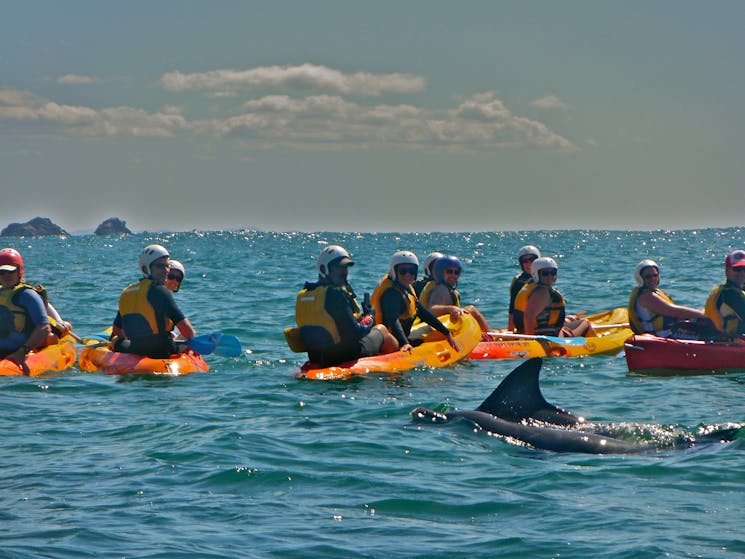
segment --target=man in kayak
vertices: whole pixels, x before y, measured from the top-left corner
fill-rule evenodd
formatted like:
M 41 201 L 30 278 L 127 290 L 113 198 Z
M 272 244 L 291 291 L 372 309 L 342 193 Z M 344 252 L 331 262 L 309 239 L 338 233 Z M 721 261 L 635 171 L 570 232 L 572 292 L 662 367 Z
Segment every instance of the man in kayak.
M 473 305 L 461 307 L 460 293 L 457 289 L 457 283 L 462 271 L 462 265 L 459 258 L 448 255 L 438 258 L 435 262 L 432 273 L 433 279 L 424 288 L 419 298 L 422 304 L 436 316 L 449 314 L 452 321 L 456 321 L 462 314 L 471 314 L 476 320 L 484 334 L 490 330 L 489 324 L 481 312 Z M 486 334 L 485 339 L 490 339 Z
M 112 328 L 112 346 L 115 351 L 137 354 L 159 359 L 166 358 L 186 348 L 174 341 L 171 332 L 175 327 L 187 341 L 195 336 L 195 329 L 178 307 L 171 292 L 166 288 L 165 283 L 169 269 L 169 253 L 162 245 L 153 244 L 145 247 L 140 253 L 138 262 L 143 278 L 124 289 L 119 300 L 119 309 Z
M 508 328 L 511 332 L 515 330 L 514 316 L 515 302 L 517 295 L 525 284 L 533 281 L 531 270 L 532 264 L 536 259 L 541 257 L 541 253 L 537 247 L 530 245 L 522 246 L 518 251 L 518 261 L 521 268 L 521 272 L 513 277 L 510 287 L 510 298 L 508 312 Z
M 661 337 L 669 337 L 685 339 L 696 339 L 700 336 L 705 336 L 714 330 L 713 325 L 703 311 L 675 304 L 669 296 L 659 288 L 660 280 L 659 266 L 654 260 L 644 259 L 637 264 L 634 271 L 634 276 L 637 286 L 631 292 L 628 304 L 628 313 L 630 327 L 635 334 L 649 333 Z
M 745 293 L 742 289 L 745 285 L 745 251 L 737 250 L 728 254 L 725 260 L 725 268 L 726 282 L 713 289 L 706 301 L 705 313 L 714 323 L 719 331 L 731 336 L 742 336 L 745 332 Z
M 444 256 L 444 254 L 440 252 L 435 251 L 428 254 L 423 263 L 423 277 L 414 281 L 412 287 L 417 297 L 421 297 L 422 291 L 427 284 L 433 280 L 433 267 L 436 260 Z
M 563 297 L 559 291 L 554 288 L 557 277 L 558 266 L 554 258 L 542 257 L 533 261 L 531 268 L 533 282 L 526 283 L 516 297 L 514 315 L 515 326 L 519 334 L 557 336 L 566 337 L 595 336 L 591 323 L 587 319 L 566 320 L 565 305 Z
M 57 339 L 52 333 L 44 299 L 32 286 L 24 282 L 24 262 L 19 252 L 11 248 L 5 248 L 0 251 L 0 358 L 9 358 L 25 368 L 26 355 L 33 349 L 44 347 L 50 343 L 56 343 Z
M 412 285 L 418 273 L 418 260 L 415 254 L 409 251 L 397 251 L 392 255 L 389 265 L 389 271 L 380 281 L 375 288 L 371 300 L 372 304 L 375 309 L 375 323 L 384 325 L 397 341 L 401 350 L 411 352 L 414 348 L 409 339 L 413 322 L 417 317 L 447 337 L 448 342 L 456 351 L 460 351 L 458 344 L 446 326 L 435 316 L 420 303 L 413 290 Z
M 394 351 L 399 348 L 396 340 L 383 326 L 375 324 L 369 309 L 363 309 L 348 281 L 349 268 L 355 264 L 345 249 L 337 245 L 329 245 L 322 250 L 317 259 L 318 282 L 307 282 L 296 298 L 296 321 L 310 361 L 322 367 L 326 367 L 365 357 Z

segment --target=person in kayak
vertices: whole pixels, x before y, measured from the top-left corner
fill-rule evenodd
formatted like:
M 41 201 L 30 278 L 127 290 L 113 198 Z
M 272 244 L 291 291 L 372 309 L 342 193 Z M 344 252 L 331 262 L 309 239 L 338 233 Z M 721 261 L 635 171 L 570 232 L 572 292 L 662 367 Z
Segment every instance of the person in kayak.
M 345 249 L 337 245 L 328 245 L 317 256 L 318 282 L 306 282 L 302 290 L 297 294 L 295 311 L 297 325 L 300 331 L 300 336 L 307 349 L 309 361 L 322 367 L 326 367 L 369 356 L 392 352 L 398 349 L 398 344 L 391 334 L 382 325 L 376 325 L 370 313 L 371 308 L 364 309 L 348 281 L 349 268 L 355 264 Z
M 518 258 L 518 262 L 521 268 L 521 272 L 513 277 L 510 286 L 510 298 L 508 312 L 508 328 L 511 332 L 515 330 L 514 316 L 515 302 L 517 295 L 524 285 L 533 281 L 531 270 L 532 264 L 536 259 L 541 257 L 541 253 L 537 247 L 531 245 L 527 245 L 520 248 L 517 254 Z
M 662 337 L 695 339 L 707 332 L 712 330 L 713 326 L 702 310 L 692 308 L 676 304 L 664 291 L 659 288 L 660 280 L 659 266 L 654 260 L 644 259 L 639 262 L 635 268 L 633 276 L 637 285 L 632 291 L 629 298 L 628 307 L 629 325 L 633 332 L 637 334 L 647 333 Z
M 192 325 L 179 308 L 165 283 L 169 269 L 169 253 L 162 245 L 153 244 L 145 247 L 141 252 L 138 259 L 139 269 L 143 276 L 138 282 L 131 284 L 124 289 L 119 300 L 119 310 L 113 323 L 111 340 L 114 351 L 137 354 L 160 359 L 167 358 L 171 355 L 186 350 L 186 344 L 176 344 L 170 332 L 176 327 L 184 339 L 188 340 L 197 335 Z
M 423 277 L 414 281 L 412 287 L 417 297 L 421 297 L 422 290 L 429 282 L 433 280 L 433 267 L 436 260 L 444 256 L 443 253 L 435 251 L 428 254 L 425 259 L 423 265 Z
M 533 261 L 531 268 L 532 282 L 526 283 L 517 295 L 515 303 L 514 319 L 517 332 L 521 334 L 572 337 L 582 336 L 586 337 L 595 336 L 591 323 L 585 319 L 567 320 L 564 299 L 560 292 L 554 288 L 557 277 L 558 265 L 554 259 L 547 257 L 541 257 Z
M 0 249 L 0 358 L 9 358 L 23 368 L 27 369 L 25 362 L 27 355 L 31 350 L 44 347 L 57 342 L 57 337 L 53 335 L 44 299 L 34 287 L 24 282 L 24 263 L 20 253 L 13 248 Z
M 173 293 L 178 292 L 182 282 L 185 277 L 185 268 L 180 261 L 173 259 L 169 259 L 169 270 L 166 277 L 165 284 L 166 288 Z
M 745 251 L 737 250 L 728 254 L 725 260 L 725 269 L 726 281 L 712 290 L 707 299 L 705 309 L 705 313 L 714 323 L 719 331 L 732 337 L 745 335 L 745 293 L 742 289 L 745 285 Z
M 457 321 L 461 314 L 471 314 L 477 321 L 483 333 L 490 331 L 489 324 L 481 312 L 473 305 L 461 306 L 460 294 L 456 287 L 462 271 L 462 265 L 459 259 L 454 256 L 447 255 L 438 258 L 435 262 L 432 273 L 433 279 L 424 288 L 419 298 L 422 304 L 436 316 L 449 314 L 452 321 Z M 490 339 L 485 333 L 485 339 Z
M 418 318 L 446 336 L 448 342 L 456 351 L 460 351 L 458 344 L 446 326 L 434 315 L 421 304 L 413 290 L 412 285 L 417 276 L 419 263 L 415 254 L 410 251 L 397 251 L 391 257 L 389 264 L 389 272 L 379 281 L 374 290 L 371 298 L 371 302 L 375 310 L 375 323 L 384 325 L 397 341 L 400 350 L 410 352 L 414 349 L 409 337 L 414 320 Z

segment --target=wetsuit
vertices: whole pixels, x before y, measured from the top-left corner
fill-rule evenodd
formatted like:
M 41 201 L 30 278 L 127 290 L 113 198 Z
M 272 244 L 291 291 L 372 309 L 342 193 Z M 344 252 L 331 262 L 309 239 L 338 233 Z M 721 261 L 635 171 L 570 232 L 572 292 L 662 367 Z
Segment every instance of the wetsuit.
M 516 296 L 525 284 L 530 283 L 534 281 L 531 274 L 526 272 L 523 272 L 513 277 L 510 287 L 510 299 L 508 312 L 510 314 L 514 314 Z
M 33 330 L 40 325 L 50 324 L 43 298 L 28 284 L 19 284 L 18 286 L 8 289 L 0 289 L 0 359 L 14 352 L 25 343 Z

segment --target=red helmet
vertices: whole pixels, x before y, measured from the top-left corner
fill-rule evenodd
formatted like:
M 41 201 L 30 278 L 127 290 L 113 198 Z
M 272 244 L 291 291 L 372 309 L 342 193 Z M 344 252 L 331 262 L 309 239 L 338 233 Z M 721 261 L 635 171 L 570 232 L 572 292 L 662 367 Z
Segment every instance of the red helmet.
M 16 250 L 12 248 L 3 248 L 0 252 L 0 266 L 12 266 L 17 267 L 20 276 L 23 276 L 24 269 L 24 265 L 23 260 L 20 253 Z

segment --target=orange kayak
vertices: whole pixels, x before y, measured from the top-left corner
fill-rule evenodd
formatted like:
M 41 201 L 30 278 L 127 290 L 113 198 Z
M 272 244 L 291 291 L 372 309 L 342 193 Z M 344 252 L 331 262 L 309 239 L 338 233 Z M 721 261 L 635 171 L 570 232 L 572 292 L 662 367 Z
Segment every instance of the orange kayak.
M 56 372 L 63 371 L 71 367 L 75 362 L 77 351 L 74 344 L 71 339 L 66 337 L 61 340 L 58 344 L 48 346 L 38 351 L 33 351 L 28 354 L 26 358 L 26 364 L 29 370 L 28 376 L 36 377 L 48 372 Z M 9 359 L 2 359 L 0 362 L 0 376 L 28 375 L 17 363 Z
M 167 359 L 155 359 L 135 354 L 116 352 L 111 350 L 106 346 L 102 347 L 85 347 L 80 351 L 79 366 L 82 370 L 90 372 L 102 371 L 107 374 L 114 375 L 138 374 L 170 375 L 175 376 L 198 372 L 209 372 L 209 366 L 198 353 L 190 351 L 174 355 Z

